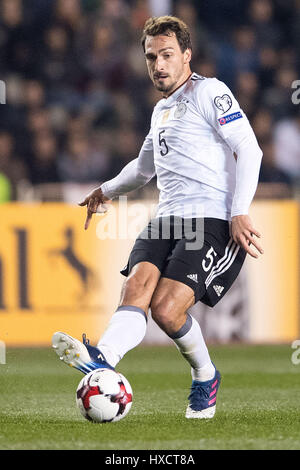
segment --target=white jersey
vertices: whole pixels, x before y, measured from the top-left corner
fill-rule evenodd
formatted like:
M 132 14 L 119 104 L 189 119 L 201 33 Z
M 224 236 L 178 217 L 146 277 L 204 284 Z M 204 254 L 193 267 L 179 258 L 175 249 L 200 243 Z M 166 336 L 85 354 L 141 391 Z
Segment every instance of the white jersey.
M 261 154 L 251 127 L 247 118 L 229 89 L 224 83 L 214 78 L 206 78 L 193 73 L 187 81 L 172 94 L 157 103 L 152 114 L 150 131 L 145 140 L 138 158 L 122 173 L 118 177 L 102 186 L 103 192 L 110 197 L 114 197 L 143 184 L 156 174 L 158 188 L 160 192 L 157 217 L 173 215 L 186 218 L 203 216 L 229 220 L 232 214 L 233 197 L 236 186 L 236 162 L 234 154 L 244 142 L 254 142 L 254 152 L 260 161 Z M 126 174 L 129 170 L 135 174 L 136 184 Z M 258 176 L 256 164 L 254 187 L 256 188 Z M 244 198 L 241 194 L 238 199 L 242 207 Z M 241 213 L 246 213 L 244 209 L 238 208 Z

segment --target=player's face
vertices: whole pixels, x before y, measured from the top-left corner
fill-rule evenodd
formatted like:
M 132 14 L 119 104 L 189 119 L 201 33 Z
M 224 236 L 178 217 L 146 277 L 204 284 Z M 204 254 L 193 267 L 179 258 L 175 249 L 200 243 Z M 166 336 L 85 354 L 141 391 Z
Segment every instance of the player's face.
M 189 49 L 182 53 L 177 39 L 175 33 L 170 33 L 170 35 L 147 36 L 145 43 L 145 56 L 149 75 L 156 89 L 163 92 L 164 96 L 167 96 L 177 88 L 187 79 L 191 72 L 190 70 L 191 50 Z

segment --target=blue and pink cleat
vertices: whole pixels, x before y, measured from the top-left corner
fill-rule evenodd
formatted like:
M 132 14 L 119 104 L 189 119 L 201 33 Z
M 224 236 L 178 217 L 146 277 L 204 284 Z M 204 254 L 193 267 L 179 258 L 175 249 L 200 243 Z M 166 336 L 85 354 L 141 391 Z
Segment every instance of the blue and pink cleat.
M 189 404 L 186 411 L 186 418 L 190 418 L 207 419 L 213 418 L 216 410 L 216 397 L 218 389 L 220 384 L 221 378 L 220 372 L 216 370 L 214 378 L 208 381 L 204 382 L 197 381 L 193 380 L 189 397 Z

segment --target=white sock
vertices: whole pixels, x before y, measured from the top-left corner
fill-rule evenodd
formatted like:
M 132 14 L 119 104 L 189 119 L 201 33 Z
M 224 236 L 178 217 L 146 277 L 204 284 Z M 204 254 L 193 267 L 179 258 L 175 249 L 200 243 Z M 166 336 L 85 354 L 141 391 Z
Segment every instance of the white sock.
M 105 332 L 98 342 L 97 346 L 105 357 L 108 363 L 114 367 L 122 358 L 127 352 L 137 346 L 143 339 L 146 332 L 147 318 L 145 312 L 140 308 L 133 306 L 120 306 L 111 319 Z
M 204 381 L 211 380 L 215 374 L 215 368 L 211 361 L 209 353 L 203 337 L 199 323 L 190 315 L 188 313 L 186 322 L 178 332 L 170 336 L 174 341 L 177 347 L 183 356 L 189 363 L 192 367 L 191 372 L 193 380 Z

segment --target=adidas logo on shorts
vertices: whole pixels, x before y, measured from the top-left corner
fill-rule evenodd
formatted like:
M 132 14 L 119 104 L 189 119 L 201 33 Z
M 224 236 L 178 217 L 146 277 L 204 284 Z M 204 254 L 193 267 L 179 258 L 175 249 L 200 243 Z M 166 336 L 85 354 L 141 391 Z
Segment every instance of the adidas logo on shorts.
M 187 275 L 187 277 L 197 283 L 198 283 L 198 279 L 197 274 L 189 274 L 191 275 Z
M 213 288 L 218 296 L 219 297 L 221 296 L 222 292 L 224 289 L 224 287 L 222 286 L 217 285 L 213 285 Z

